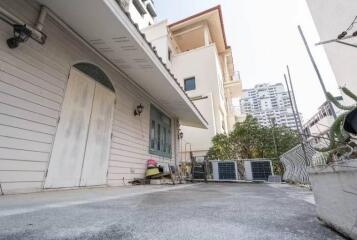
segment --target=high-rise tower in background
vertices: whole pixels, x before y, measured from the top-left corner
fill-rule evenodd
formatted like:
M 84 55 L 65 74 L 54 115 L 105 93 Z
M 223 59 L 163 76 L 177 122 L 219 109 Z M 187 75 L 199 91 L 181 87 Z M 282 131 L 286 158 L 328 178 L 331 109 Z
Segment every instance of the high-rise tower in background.
M 280 83 L 272 85 L 266 83 L 257 85 L 251 89 L 247 89 L 243 90 L 243 96 L 240 100 L 240 108 L 241 114 L 246 115 L 251 115 L 256 118 L 261 125 L 266 126 L 270 126 L 274 123 L 279 126 L 286 126 L 293 129 L 296 129 L 296 126 L 292 107 L 290 101 L 288 92 L 284 88 L 283 84 Z

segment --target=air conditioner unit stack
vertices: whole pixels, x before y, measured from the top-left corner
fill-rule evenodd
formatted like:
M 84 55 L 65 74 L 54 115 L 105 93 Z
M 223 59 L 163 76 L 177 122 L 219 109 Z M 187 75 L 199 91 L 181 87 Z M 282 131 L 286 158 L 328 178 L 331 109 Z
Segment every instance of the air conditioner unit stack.
M 238 169 L 236 161 L 222 161 L 214 160 L 216 161 L 211 161 L 212 167 L 213 176 L 213 180 L 219 181 L 220 180 L 224 181 L 225 180 L 238 180 L 239 178 Z
M 245 176 L 246 180 L 255 181 L 268 181 L 269 177 L 270 176 L 274 175 L 273 172 L 272 161 L 267 159 L 254 159 L 250 160 L 244 160 Z

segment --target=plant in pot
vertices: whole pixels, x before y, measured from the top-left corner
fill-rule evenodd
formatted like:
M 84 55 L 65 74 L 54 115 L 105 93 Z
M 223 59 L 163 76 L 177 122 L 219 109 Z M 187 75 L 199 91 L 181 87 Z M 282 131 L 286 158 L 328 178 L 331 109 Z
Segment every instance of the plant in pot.
M 330 93 L 326 94 L 327 98 L 338 108 L 347 111 L 337 117 L 329 131 L 329 145 L 324 148 L 315 148 L 315 150 L 322 153 L 326 158 L 328 163 L 335 162 L 351 158 L 356 158 L 357 156 L 357 116 L 357 96 L 348 89 L 344 87 L 340 88 L 344 93 L 355 101 L 355 104 L 348 106 L 343 105 L 337 101 L 335 97 Z

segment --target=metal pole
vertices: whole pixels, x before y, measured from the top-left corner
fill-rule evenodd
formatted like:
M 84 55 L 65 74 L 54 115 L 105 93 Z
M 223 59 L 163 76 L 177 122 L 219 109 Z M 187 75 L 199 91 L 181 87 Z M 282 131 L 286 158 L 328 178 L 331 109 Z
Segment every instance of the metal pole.
M 208 173 L 208 167 L 207 160 L 205 157 L 204 162 L 204 182 L 207 183 L 208 181 L 208 175 L 207 177 Z
M 304 154 L 304 159 L 307 166 L 309 165 L 309 163 L 307 159 L 306 148 L 305 150 L 304 140 L 302 136 L 300 130 L 299 132 L 298 122 L 295 111 L 294 109 L 291 95 L 290 90 L 287 79 L 286 74 L 284 74 L 284 77 L 287 88 L 289 98 L 293 113 L 295 122 L 297 128 L 299 140 Z
M 292 101 L 293 99 L 294 106 L 291 107 L 295 107 L 296 112 L 297 116 L 297 118 L 300 128 L 301 133 L 303 130 L 302 124 L 299 112 L 297 105 L 294 91 L 291 78 L 290 70 L 288 65 L 287 64 L 287 69 L 288 75 L 291 91 Z
M 297 121 L 296 114 L 292 100 L 291 94 L 289 86 L 287 79 L 286 74 L 284 74 L 284 77 L 288 93 L 289 99 L 292 109 L 294 118 L 297 131 L 300 133 L 299 128 L 298 119 Z
M 304 35 L 300 25 L 298 25 L 298 29 L 305 46 L 306 50 L 307 51 L 314 68 L 319 80 L 323 91 L 325 95 L 326 99 L 329 103 L 332 113 L 332 114 L 335 120 L 337 118 L 336 114 L 331 102 L 327 99 L 327 92 L 325 86 L 318 68 L 313 57 L 311 52 Z
M 275 128 L 276 124 L 275 122 L 275 118 L 271 118 L 270 121 L 271 119 L 272 127 L 272 131 L 273 141 L 275 152 L 275 154 L 278 161 L 279 158 L 278 153 L 278 149 L 276 140 L 275 135 Z

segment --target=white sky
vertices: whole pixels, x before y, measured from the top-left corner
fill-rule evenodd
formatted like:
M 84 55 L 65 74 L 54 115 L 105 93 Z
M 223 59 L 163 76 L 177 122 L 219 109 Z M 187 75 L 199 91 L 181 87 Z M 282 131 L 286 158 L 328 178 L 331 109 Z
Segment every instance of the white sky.
M 335 94 L 339 94 L 336 81 L 324 51 L 323 47 L 317 47 L 313 44 L 320 41 L 305 0 L 155 0 L 155 6 L 158 13 L 157 21 L 168 19 L 170 23 L 220 4 L 222 8 L 223 16 L 228 45 L 232 46 L 236 70 L 239 70 L 242 78 L 243 88 L 250 88 L 259 83 L 271 83 L 284 82 L 283 76 L 287 63 L 290 67 L 299 110 L 303 114 L 304 122 L 313 115 L 324 101 L 324 97 L 318 80 L 297 29 L 297 24 L 301 25 L 328 90 Z

